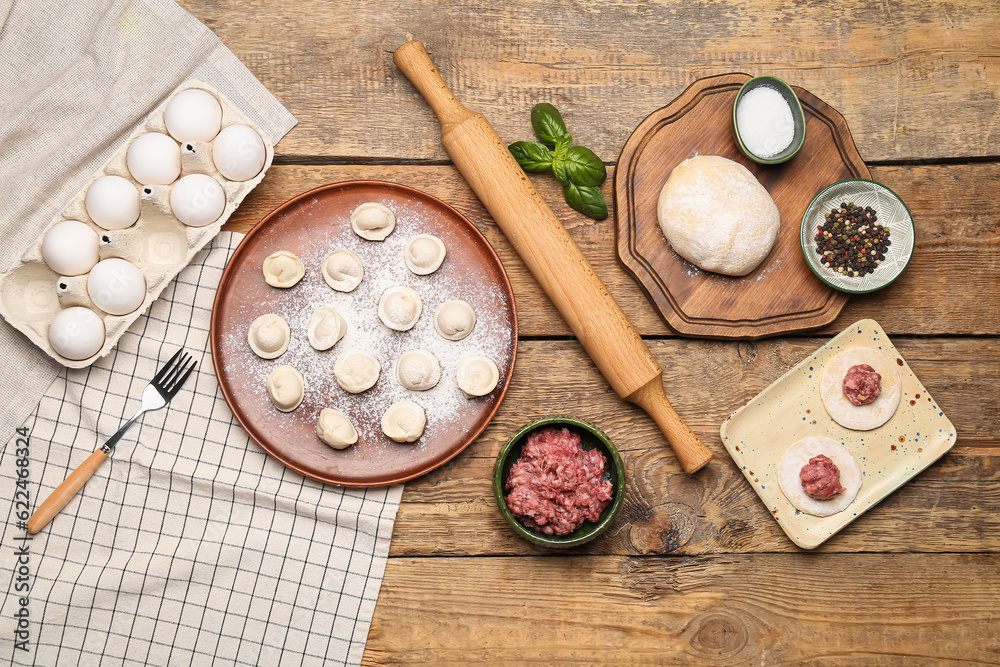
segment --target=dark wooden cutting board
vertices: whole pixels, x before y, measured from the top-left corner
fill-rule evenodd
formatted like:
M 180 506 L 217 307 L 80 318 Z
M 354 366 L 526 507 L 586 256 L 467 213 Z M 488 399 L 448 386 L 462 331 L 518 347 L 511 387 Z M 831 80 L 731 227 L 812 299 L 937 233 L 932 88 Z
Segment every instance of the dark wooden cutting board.
M 824 326 L 836 318 L 849 296 L 825 285 L 808 269 L 799 242 L 800 219 L 812 198 L 827 185 L 846 178 L 871 176 L 856 148 L 844 118 L 837 111 L 804 89 L 793 87 L 806 115 L 806 142 L 798 155 L 782 165 L 758 165 L 743 155 L 732 134 L 732 109 L 738 89 L 750 76 L 741 72 L 699 79 L 671 103 L 648 116 L 629 137 L 621 153 L 614 179 L 616 244 L 620 263 L 640 283 L 669 326 L 682 335 L 712 338 L 754 339 Z M 781 219 L 780 234 L 770 254 L 752 273 L 741 277 L 724 276 L 701 270 L 675 253 L 664 238 L 657 220 L 657 199 L 674 166 L 694 155 L 719 155 L 745 165 L 768 191 L 778 207 Z

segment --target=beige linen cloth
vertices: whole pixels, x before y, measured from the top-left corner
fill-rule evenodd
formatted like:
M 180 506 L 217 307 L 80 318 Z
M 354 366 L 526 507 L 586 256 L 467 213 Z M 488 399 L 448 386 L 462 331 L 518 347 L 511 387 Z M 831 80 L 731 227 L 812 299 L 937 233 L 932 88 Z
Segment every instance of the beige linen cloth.
M 127 664 L 178 665 L 359 665 L 381 582 L 402 486 L 349 490 L 316 482 L 282 466 L 248 439 L 223 400 L 212 368 L 208 335 L 214 295 L 224 267 L 243 235 L 224 232 L 188 266 L 123 336 L 113 352 L 87 369 L 62 371 L 25 424 L 30 433 L 29 489 L 35 505 L 139 408 L 142 389 L 160 366 L 181 346 L 199 358 L 199 367 L 165 409 L 146 413 L 118 445 L 114 454 L 52 523 L 27 542 L 19 541 L 25 534 L 13 509 L 3 527 L 1 565 L 7 594 L 0 612 L 0 661 L 42 665 Z M 18 558 L 15 549 L 24 544 L 29 552 L 29 653 L 15 648 Z M 0 487 L 13 497 L 17 479 L 16 440 L 11 440 L 0 458 Z
M 220 396 L 207 347 L 210 314 L 221 271 L 242 235 L 223 233 L 194 259 L 120 340 L 113 352 L 87 369 L 67 371 L 4 322 L 0 323 L 0 441 L 11 438 L 0 453 L 0 496 L 10 499 L 0 534 L 0 664 L 77 665 L 360 664 L 377 597 L 402 486 L 353 491 L 317 483 L 279 465 L 247 438 Z M 209 82 L 240 107 L 276 143 L 296 122 L 210 30 L 168 0 L 0 2 L 0 270 L 16 260 L 64 205 L 117 148 L 143 116 L 181 82 L 192 77 Z M 45 530 L 29 539 L 21 524 L 21 493 L 26 489 L 32 510 L 83 460 L 139 408 L 142 389 L 163 362 L 181 345 L 199 357 L 199 368 L 167 408 L 144 415 L 119 444 L 114 455 Z M 14 429 L 23 425 L 29 432 L 30 456 L 21 458 Z

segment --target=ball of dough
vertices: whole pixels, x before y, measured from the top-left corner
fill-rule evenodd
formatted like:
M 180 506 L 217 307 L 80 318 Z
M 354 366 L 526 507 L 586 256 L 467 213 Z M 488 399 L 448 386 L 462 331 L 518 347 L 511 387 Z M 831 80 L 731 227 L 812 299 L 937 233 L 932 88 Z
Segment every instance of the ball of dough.
M 343 249 L 333 251 L 324 260 L 321 268 L 324 279 L 332 289 L 343 292 L 351 292 L 360 284 L 364 276 L 364 270 L 361 260 L 352 252 Z
M 892 363 L 881 353 L 875 349 L 864 347 L 857 347 L 843 351 L 826 364 L 820 383 L 820 394 L 824 407 L 833 419 L 840 425 L 853 430 L 870 430 L 882 426 L 896 413 L 901 397 L 901 383 L 899 375 Z M 881 391 L 873 402 L 863 405 L 854 405 L 845 395 L 843 389 L 843 381 L 850 367 L 860 364 L 870 365 L 881 377 Z
M 314 311 L 310 318 L 307 331 L 307 336 L 311 346 L 315 349 L 321 351 L 330 349 L 346 334 L 347 322 L 332 306 L 325 306 Z
M 268 378 L 266 385 L 270 400 L 277 409 L 283 412 L 289 412 L 294 410 L 301 404 L 304 397 L 304 379 L 300 372 L 291 365 L 282 365 L 274 369 Z
M 334 366 L 334 373 L 338 383 L 344 390 L 353 393 L 361 393 L 375 385 L 380 375 L 381 367 L 377 359 L 369 353 L 357 350 L 349 350 L 342 353 L 337 359 Z
M 670 245 L 680 256 L 704 270 L 734 276 L 746 275 L 758 266 L 770 252 L 777 238 L 780 225 L 779 211 L 771 197 L 750 171 L 736 162 L 717 156 L 696 156 L 681 163 L 672 171 L 659 196 L 657 213 L 660 226 Z
M 251 323 L 248 333 L 248 341 L 251 348 L 259 357 L 266 359 L 273 359 L 282 355 L 287 349 L 290 339 L 290 327 L 284 319 L 275 314 L 265 314 L 257 318 Z
M 474 398 L 488 394 L 496 388 L 499 378 L 498 368 L 493 360 L 484 356 L 474 356 L 463 359 L 459 364 L 457 370 L 457 383 L 467 398 Z
M 434 322 L 437 332 L 445 338 L 454 341 L 462 340 L 472 332 L 476 322 L 475 312 L 467 302 L 460 300 L 450 300 L 439 305 L 435 311 Z
M 436 236 L 429 234 L 420 234 L 409 239 L 404 249 L 404 262 L 409 270 L 416 275 L 428 275 L 436 271 L 442 264 L 446 255 L 446 248 L 443 242 Z
M 863 476 L 858 462 L 847 448 L 839 442 L 827 437 L 813 436 L 797 441 L 787 449 L 778 464 L 778 479 L 779 487 L 790 503 L 800 511 L 817 516 L 828 516 L 844 510 L 854 501 L 862 485 Z M 827 500 L 817 500 L 806 494 L 801 483 L 800 472 L 810 459 L 821 454 L 830 458 L 840 471 L 840 483 L 844 491 Z
M 395 224 L 395 215 L 390 209 L 380 203 L 368 202 L 360 205 L 352 212 L 350 218 L 352 228 L 360 237 L 373 241 L 382 241 L 393 231 Z
M 359 435 L 353 424 L 345 414 L 338 410 L 330 408 L 325 408 L 321 411 L 316 428 L 317 434 L 322 441 L 335 449 L 344 449 L 357 442 Z
M 438 384 L 441 376 L 441 370 L 437 358 L 429 351 L 425 349 L 415 349 L 404 353 L 400 358 L 397 365 L 397 379 L 402 386 L 410 390 L 421 391 L 429 390 Z
M 392 404 L 382 417 L 381 426 L 384 433 L 393 440 L 397 442 L 414 442 L 423 434 L 426 424 L 426 416 L 422 407 L 412 401 L 404 400 Z
M 422 300 L 419 294 L 411 288 L 402 286 L 394 286 L 389 288 L 382 294 L 378 306 L 378 315 L 382 322 L 391 329 L 399 331 L 406 331 L 412 328 L 419 319 L 422 309 Z
M 305 270 L 302 261 L 295 255 L 286 251 L 278 251 L 267 257 L 263 262 L 262 269 L 266 282 L 274 287 L 287 288 L 294 286 L 304 275 Z

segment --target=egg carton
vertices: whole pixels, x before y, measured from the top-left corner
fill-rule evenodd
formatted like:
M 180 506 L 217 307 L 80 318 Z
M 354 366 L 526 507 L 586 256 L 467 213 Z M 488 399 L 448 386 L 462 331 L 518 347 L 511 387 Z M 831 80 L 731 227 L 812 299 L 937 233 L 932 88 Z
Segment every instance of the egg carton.
M 48 225 L 36 241 L 18 261 L 0 276 L 0 315 L 59 363 L 70 368 L 84 368 L 110 352 L 124 332 L 147 309 L 169 283 L 219 231 L 244 198 L 263 178 L 273 160 L 273 144 L 265 133 L 212 85 L 192 79 L 181 84 L 150 113 L 118 150 Z M 136 137 L 147 132 L 167 133 L 163 110 L 174 96 L 191 88 L 197 88 L 212 94 L 220 103 L 222 110 L 222 129 L 234 124 L 248 125 L 260 135 L 265 149 L 264 165 L 256 176 L 246 181 L 231 181 L 222 176 L 212 159 L 212 141 L 180 141 L 181 171 L 179 178 L 169 185 L 143 185 L 133 178 L 126 164 L 126 151 Z M 87 275 L 62 276 L 47 265 L 42 254 L 42 242 L 49 229 L 64 220 L 82 221 L 98 233 L 100 260 L 115 257 L 134 263 L 144 275 L 146 286 L 145 298 L 137 309 L 125 315 L 112 315 L 97 307 L 88 293 Z M 88 214 L 85 202 L 86 192 L 94 181 L 105 175 L 121 176 L 136 185 L 140 196 L 140 211 L 138 221 L 126 229 L 106 230 L 97 225 Z M 74 305 L 92 309 L 104 321 L 105 342 L 98 352 L 89 358 L 76 360 L 61 356 L 50 343 L 48 333 L 50 323 L 59 312 Z M 226 196 L 224 211 L 216 222 L 200 227 L 185 226 L 173 213 L 170 204 L 170 189 L 184 176 L 198 173 L 210 176 L 221 184 Z

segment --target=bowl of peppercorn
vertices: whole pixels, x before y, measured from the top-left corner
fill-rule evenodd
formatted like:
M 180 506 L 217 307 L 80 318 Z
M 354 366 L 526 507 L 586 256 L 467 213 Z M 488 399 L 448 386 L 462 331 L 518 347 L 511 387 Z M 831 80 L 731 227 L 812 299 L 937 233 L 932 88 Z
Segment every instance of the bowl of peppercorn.
M 817 194 L 807 207 L 802 220 L 800 232 L 801 247 L 808 266 L 820 280 L 837 290 L 856 294 L 872 292 L 886 287 L 902 274 L 911 259 L 915 243 L 915 232 L 911 213 L 903 201 L 891 190 L 882 184 L 866 179 L 847 179 L 829 185 Z

